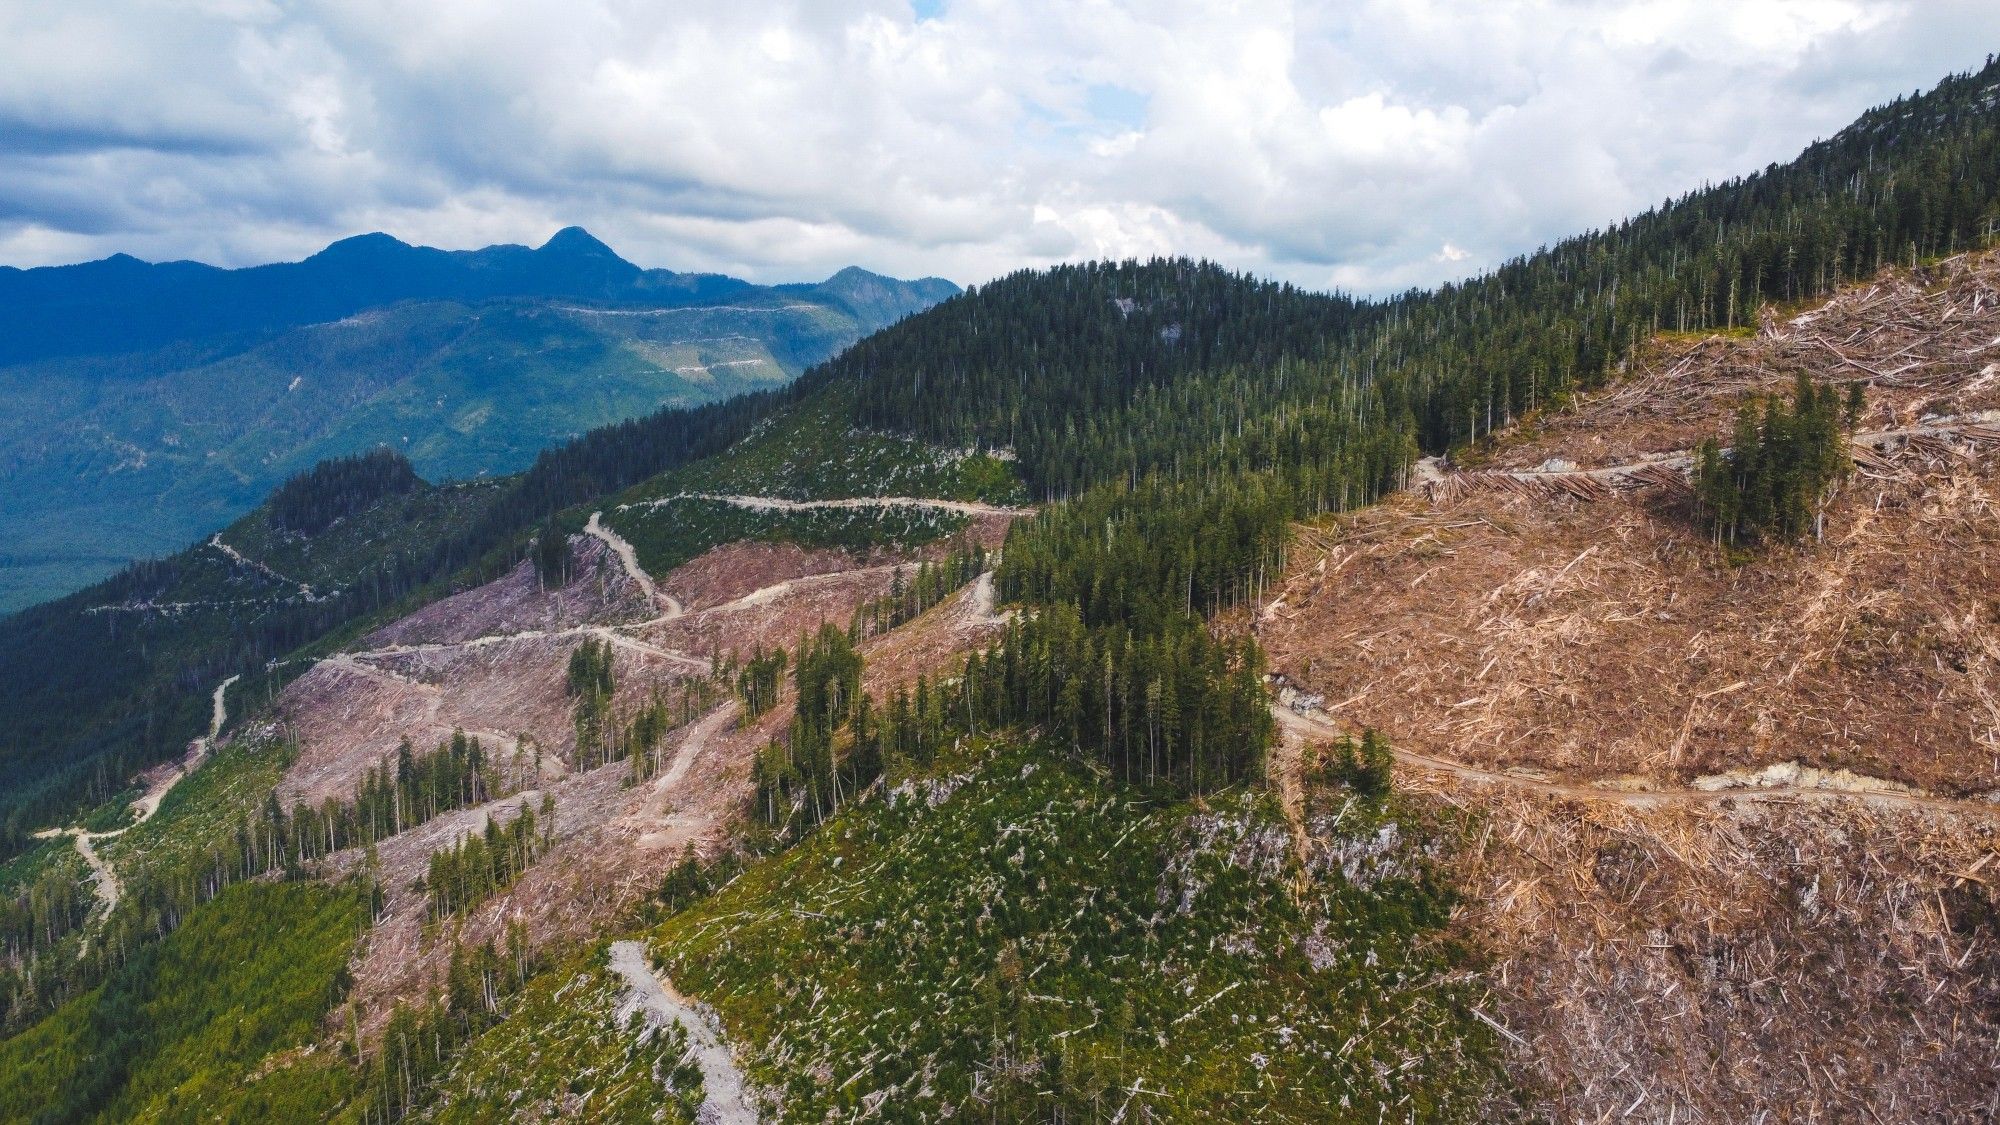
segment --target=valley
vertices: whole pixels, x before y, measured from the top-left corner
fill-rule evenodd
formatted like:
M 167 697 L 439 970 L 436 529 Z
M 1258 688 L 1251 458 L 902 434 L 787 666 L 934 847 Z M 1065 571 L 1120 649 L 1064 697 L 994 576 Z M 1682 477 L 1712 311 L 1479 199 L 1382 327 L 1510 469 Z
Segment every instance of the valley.
M 578 229 L 537 248 L 496 247 L 453 255 L 374 236 L 337 245 L 305 262 L 241 271 L 203 270 L 200 283 L 170 280 L 174 267 L 131 263 L 124 307 L 77 296 L 102 263 L 0 274 L 14 336 L 0 355 L 0 484 L 17 498 L 0 515 L 8 559 L 0 559 L 0 615 L 87 585 L 133 558 L 165 555 L 251 509 L 282 479 L 318 461 L 383 445 L 402 451 L 429 480 L 515 474 L 551 443 L 628 418 L 781 386 L 867 333 L 957 290 L 942 281 L 902 282 L 849 269 L 819 285 L 761 288 L 731 279 L 641 271 Z M 156 325 L 143 313 L 157 305 L 179 309 L 185 327 Z M 222 308 L 184 309 L 204 286 L 216 288 Z M 427 277 L 403 273 L 410 260 L 426 262 Z M 65 561 L 63 583 L 50 585 L 49 568 Z

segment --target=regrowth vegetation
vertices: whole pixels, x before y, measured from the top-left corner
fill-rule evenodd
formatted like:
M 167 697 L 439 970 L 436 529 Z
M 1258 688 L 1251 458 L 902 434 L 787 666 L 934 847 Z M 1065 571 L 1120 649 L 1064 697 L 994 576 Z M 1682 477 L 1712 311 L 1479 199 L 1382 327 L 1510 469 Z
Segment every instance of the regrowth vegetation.
M 14 1030 L 118 971 L 125 961 L 181 927 L 200 907 L 235 885 L 270 875 L 303 876 L 309 863 L 343 849 L 367 847 L 450 811 L 484 803 L 496 796 L 480 741 L 456 733 L 433 751 L 419 755 L 405 741 L 393 760 L 368 769 L 349 800 L 329 798 L 316 808 L 300 802 L 285 810 L 272 791 L 288 747 L 275 740 L 211 766 L 173 794 L 177 802 L 133 834 L 144 839 L 110 856 L 127 887 L 114 911 L 93 926 L 87 947 L 74 936 L 90 916 L 90 900 L 62 897 L 37 879 L 21 910 L 5 913 L 5 939 L 16 954 L 0 967 L 0 997 L 5 999 L 3 1031 Z M 206 796 L 199 791 L 220 776 L 249 781 Z M 371 903 L 380 898 L 380 888 L 366 884 Z
M 786 1119 L 813 1120 L 882 1111 L 921 1120 L 968 1114 L 981 1120 L 1326 1119 L 1489 1120 L 1502 1109 L 1494 1036 L 1471 1012 L 1479 997 L 1463 972 L 1465 954 L 1442 938 L 1452 897 L 1430 870 L 1431 837 L 1381 804 L 1351 807 L 1310 862 L 1291 853 L 1288 833 L 1267 798 L 1240 789 L 1205 803 L 1151 800 L 1096 778 L 1055 748 L 973 742 L 875 799 L 849 807 L 788 853 L 760 864 L 659 927 L 652 947 L 677 985 L 717 1005 L 748 1060 L 752 1079 L 776 1091 Z
M 699 1068 L 687 1057 L 686 1037 L 676 1025 L 653 1026 L 637 1015 L 619 1020 L 623 983 L 599 964 L 569 965 L 543 973 L 526 986 L 504 1020 L 484 1030 L 458 1051 L 450 1070 L 437 1080 L 430 1101 L 414 1119 L 444 1125 L 482 1125 L 489 1122 L 575 1120 L 611 1123 L 693 1125 L 704 1096 Z
M 356 889 L 295 883 L 236 886 L 194 912 L 178 932 L 135 951 L 102 986 L 72 1001 L 29 1031 L 0 1043 L 0 1115 L 10 1120 L 126 1122 L 156 1114 L 173 1120 L 278 1120 L 297 1091 L 283 1081 L 260 1081 L 259 1064 L 275 1052 L 305 1046 L 317 1037 L 320 1020 L 344 998 L 348 952 L 366 920 L 365 897 Z

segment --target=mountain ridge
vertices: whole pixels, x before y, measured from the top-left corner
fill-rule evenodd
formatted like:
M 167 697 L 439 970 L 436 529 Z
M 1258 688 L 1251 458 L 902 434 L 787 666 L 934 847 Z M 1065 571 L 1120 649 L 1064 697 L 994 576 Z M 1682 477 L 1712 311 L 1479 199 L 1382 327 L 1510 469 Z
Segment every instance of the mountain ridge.
M 25 268 L 0 265 L 0 366 L 58 357 L 135 351 L 197 334 L 263 333 L 339 319 L 364 308 L 410 300 L 483 300 L 504 297 L 559 297 L 669 307 L 733 295 L 830 290 L 857 271 L 876 286 L 904 287 L 902 312 L 913 311 L 919 289 L 933 302 L 958 292 L 958 287 L 935 277 L 906 282 L 849 266 L 823 281 L 763 286 L 722 274 L 646 269 L 629 262 L 581 226 L 567 226 L 536 247 L 507 242 L 468 250 L 448 250 L 409 243 L 379 230 L 339 239 L 302 260 L 229 268 L 188 260 L 148 262 L 123 252 L 83 263 Z

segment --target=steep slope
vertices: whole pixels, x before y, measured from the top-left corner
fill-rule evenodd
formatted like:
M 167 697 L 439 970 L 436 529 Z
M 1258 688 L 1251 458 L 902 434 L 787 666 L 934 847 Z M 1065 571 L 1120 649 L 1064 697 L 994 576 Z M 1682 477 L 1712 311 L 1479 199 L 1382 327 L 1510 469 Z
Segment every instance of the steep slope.
M 58 821 L 113 794 L 129 775 L 176 754 L 206 726 L 191 686 L 242 674 L 252 695 L 266 696 L 290 668 L 277 659 L 361 619 L 409 609 L 504 573 L 518 561 L 535 526 L 562 509 L 727 448 L 764 417 L 798 397 L 788 391 L 747 395 L 705 407 L 671 409 L 601 429 L 543 453 L 528 472 L 498 481 L 416 488 L 310 533 L 278 530 L 268 505 L 184 552 L 128 567 L 106 582 L 0 620 L 0 797 L 0 851 L 20 848 L 30 828 Z M 352 500 L 351 485 L 336 473 L 324 486 Z M 293 480 L 310 482 L 327 465 Z
M 339 992 L 354 1033 L 372 1042 L 397 1035 L 396 1006 L 457 973 L 461 952 L 485 943 L 534 966 L 596 936 L 640 906 L 679 857 L 728 851 L 750 795 L 751 759 L 787 718 L 775 710 L 738 729 L 731 657 L 754 647 L 788 646 L 825 622 L 843 623 L 917 573 L 912 547 L 884 540 L 853 553 L 797 547 L 781 511 L 762 528 L 653 583 L 606 529 L 568 536 L 567 582 L 545 589 L 531 560 L 360 637 L 345 652 L 296 658 L 264 720 L 238 728 L 219 756 L 173 790 L 161 816 L 103 842 L 103 861 L 132 889 L 106 918 L 67 917 L 50 943 L 36 918 L 9 916 L 9 944 L 30 956 L 3 975 L 11 1021 L 111 972 L 107 960 L 146 930 L 217 912 L 208 897 L 236 880 L 287 870 L 337 882 L 351 873 L 377 904 Z M 353 799 L 374 769 L 406 779 L 397 748 L 406 738 L 424 750 L 457 734 L 479 741 L 486 796 L 360 846 L 302 856 L 328 810 Z M 448 918 L 437 919 L 425 879 L 440 849 L 530 812 L 543 818 L 535 858 L 508 888 Z M 311 564 L 343 565 L 337 536 L 304 541 L 258 525 L 240 528 L 213 553 L 271 584 L 288 582 L 293 597 L 327 574 Z M 299 1039 L 275 1047 L 259 1073 L 318 1101 L 315 1113 L 376 1103 L 346 1064 Z M 587 731 L 564 671 L 585 643 L 609 643 L 617 681 L 610 736 Z M 924 629 L 947 642 L 938 658 L 991 633 L 990 590 L 976 613 L 941 607 Z M 434 491 L 418 487 L 334 525 L 361 539 L 394 527 L 401 506 L 428 501 Z M 731 451 L 736 464 L 765 465 L 797 431 L 778 427 Z M 997 543 L 1006 513 L 961 529 Z M 35 851 L 12 866 L 39 870 L 61 860 Z M 576 1034 L 617 1037 L 618 1029 L 576 1020 Z M 978 485 L 958 480 L 945 491 L 976 494 Z M 289 575 L 249 552 L 273 552 Z M 88 1020 L 94 1001 L 71 999 Z M 271 848 L 295 854 L 280 865 Z
M 471 912 L 458 925 L 460 940 L 499 939 L 510 924 L 522 923 L 534 949 L 593 937 L 647 895 L 662 869 L 691 847 L 711 856 L 727 850 L 749 793 L 752 757 L 788 718 L 779 710 L 740 724 L 732 671 L 758 649 L 792 648 L 824 622 L 847 625 L 867 603 L 916 575 L 916 560 L 943 554 L 942 532 L 997 546 L 1009 513 L 912 537 L 899 525 L 843 521 L 837 543 L 806 537 L 787 512 L 743 509 L 727 543 L 701 523 L 666 529 L 662 549 L 690 562 L 649 572 L 646 551 L 628 563 L 594 534 L 571 537 L 572 578 L 562 590 L 544 590 L 526 561 L 495 582 L 443 599 L 315 663 L 277 696 L 273 711 L 297 751 L 276 792 L 281 807 L 342 797 L 404 741 L 427 747 L 459 730 L 484 740 L 511 789 L 505 809 L 547 797 L 555 803 L 550 848 L 512 891 Z M 499 805 L 444 817 L 380 845 L 376 852 L 392 893 L 356 969 L 357 997 L 370 1028 L 439 969 L 451 946 L 425 941 L 425 897 L 409 889 L 439 843 L 504 811 Z M 573 656 L 585 643 L 609 644 L 616 685 L 607 702 L 615 745 L 590 742 L 565 681 Z M 759 433 L 724 455 L 686 470 L 751 489 L 759 482 L 752 469 L 803 451 L 797 442 L 819 430 L 781 426 Z M 993 622 L 977 619 L 966 629 L 941 607 L 945 657 L 992 633 Z M 628 742 L 627 723 L 658 706 L 664 721 L 640 746 Z M 365 857 L 346 852 L 329 861 L 344 870 Z M 940 476 L 949 494 L 972 486 Z
M 129 558 L 163 554 L 238 517 L 283 477 L 321 459 L 384 444 L 403 451 L 426 477 L 460 479 L 515 472 L 550 444 L 618 420 L 783 384 L 868 333 L 957 292 L 947 281 L 902 282 L 850 268 L 821 284 L 765 288 L 725 278 L 640 270 L 573 227 L 542 246 L 447 252 L 408 246 L 380 234 L 347 240 L 303 262 L 226 272 L 183 262 L 152 267 L 129 260 L 0 273 L 0 338 L 0 482 L 16 499 L 0 513 L 0 614 L 77 588 Z
M 637 1026 L 622 1057 L 605 1040 L 606 980 L 584 979 L 574 1020 L 548 1014 L 582 947 L 644 938 L 654 962 L 776 1115 L 1057 1117 L 1755 1120 L 1764 1115 L 1975 1120 L 1992 1102 L 1993 835 L 1975 724 L 1991 657 L 1987 602 L 1986 420 L 1885 418 L 1851 459 L 1887 480 L 1850 484 L 1828 511 L 1829 542 L 1725 560 L 1684 510 L 1673 454 L 1745 392 L 1807 374 L 1877 381 L 1862 404 L 1922 415 L 1944 394 L 1984 409 L 1991 265 L 1952 260 L 1911 290 L 1891 286 L 1744 343 L 1733 322 L 1873 269 L 1889 245 L 1964 246 L 1994 196 L 1989 72 L 1871 117 L 1794 166 L 1712 190 L 1454 290 L 1361 307 L 1179 262 L 1069 268 L 1007 280 L 898 325 L 780 394 L 603 431 L 507 483 L 408 599 L 341 617 L 240 692 L 266 705 L 104 857 L 129 888 L 109 918 L 83 923 L 52 895 L 10 913 L 9 1017 L 24 1022 L 72 1002 L 180 926 L 218 914 L 214 894 L 241 880 L 352 880 L 373 908 L 330 1018 L 257 1062 L 215 1046 L 219 1070 L 302 1092 L 291 1114 L 374 1121 L 485 1105 L 461 1083 L 485 1071 L 553 1107 L 572 1063 L 604 1077 L 618 1112 L 684 1112 L 687 1088 Z M 227 538 L 229 564 L 302 595 L 311 544 L 274 536 L 282 566 Z M 1391 731 L 1402 768 L 1349 758 L 1334 739 L 1355 718 Z M 1735 342 L 1653 341 L 1653 320 L 1683 301 Z M 1904 577 L 1870 527 L 1906 530 L 1940 581 Z M 74 876 L 73 852 L 26 854 L 0 886 Z M 1276 743 L 1256 626 L 1274 659 L 1284 741 Z M 1859 721 L 1868 693 L 1918 744 Z M 1566 662 L 1580 651 L 1636 703 L 1598 688 Z M 1684 631 L 1682 590 L 1727 646 Z M 1817 265 L 1806 277 L 1757 274 L 1786 253 Z M 1414 456 L 1477 434 L 1451 464 Z M 1004 553 L 952 550 L 965 532 Z
M 1404 753 L 1404 785 L 1479 816 L 1482 832 L 1456 862 L 1468 900 L 1459 925 L 1494 946 L 1501 1013 L 1516 1034 L 1509 1060 L 1557 1119 L 1590 1119 L 1637 1104 L 1683 1120 L 1746 1120 L 1779 1104 L 1801 1117 L 1933 1120 L 1978 1118 L 1997 1094 L 1994 896 L 1978 872 L 2000 848 L 2000 574 L 1993 561 L 2000 542 L 2000 394 L 1992 350 L 2000 330 L 2000 255 L 1983 253 L 1884 276 L 1795 315 L 1770 314 L 1755 336 L 1666 341 L 1649 350 L 1616 385 L 1524 426 L 1461 466 L 1421 465 L 1415 489 L 1373 509 L 1303 529 L 1285 575 L 1255 623 L 1308 743 L 1373 726 Z M 1693 441 L 1721 436 L 1746 397 L 1787 392 L 1796 376 L 1863 389 L 1850 452 L 1858 470 L 1824 509 L 1824 538 L 1732 560 L 1696 525 L 1685 474 Z
M 1367 1121 L 1397 1105 L 1428 1122 L 1503 1118 L 1507 1099 L 1494 1062 L 1497 1036 L 1475 1016 L 1480 989 L 1463 973 L 1465 950 L 1432 940 L 1448 914 L 1449 890 L 1429 879 L 1425 829 L 1377 808 L 1350 808 L 1318 856 L 1298 855 L 1268 801 L 1242 791 L 1202 803 L 1163 802 L 1105 786 L 1056 747 L 968 741 L 954 758 L 896 781 L 882 797 L 830 822 L 794 851 L 759 866 L 653 931 L 653 949 L 678 986 L 716 1005 L 780 1120 L 878 1114 L 930 1120 L 977 1113 L 1003 1120 L 1315 1120 L 1332 1113 Z

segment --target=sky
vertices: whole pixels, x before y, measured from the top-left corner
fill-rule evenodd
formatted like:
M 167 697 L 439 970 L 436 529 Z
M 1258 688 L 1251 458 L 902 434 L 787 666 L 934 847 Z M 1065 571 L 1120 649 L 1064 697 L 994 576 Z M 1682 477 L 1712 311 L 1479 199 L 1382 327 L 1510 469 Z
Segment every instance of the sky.
M 52 265 L 125 252 L 150 260 L 189 258 L 230 266 L 301 258 L 337 238 L 374 230 L 442 248 L 538 242 L 578 223 L 642 266 L 725 272 L 763 282 L 818 279 L 852 263 L 889 274 L 977 282 L 1020 268 L 1099 257 L 1194 255 L 1308 287 L 1378 294 L 1455 279 L 1711 182 L 1785 160 L 1871 106 L 1981 64 L 2000 44 L 2000 4 L 1990 0 L 1350 0 L 1338 3 L 1052 0 L 867 0 L 854 4 L 625 0 L 0 0 L 0 265 Z

